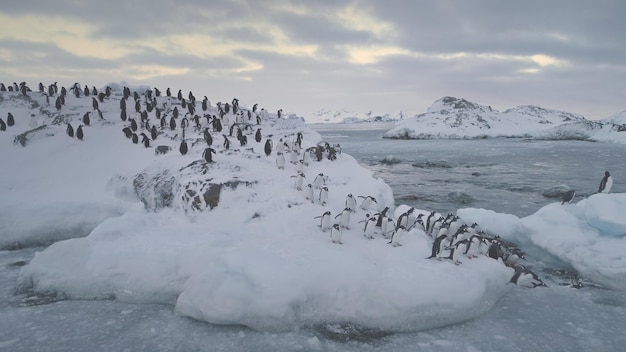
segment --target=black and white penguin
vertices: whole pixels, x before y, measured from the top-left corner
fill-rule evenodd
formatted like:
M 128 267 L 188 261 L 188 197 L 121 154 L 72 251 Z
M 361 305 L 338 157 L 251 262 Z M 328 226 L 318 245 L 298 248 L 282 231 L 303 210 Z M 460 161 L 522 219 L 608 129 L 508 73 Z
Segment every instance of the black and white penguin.
M 125 110 L 121 110 L 120 115 L 120 117 L 122 121 L 126 121 L 127 119 L 127 114 Z
M 330 237 L 332 242 L 336 244 L 342 244 L 341 238 L 342 236 L 342 231 L 339 225 L 340 224 L 334 224 L 331 229 Z
M 152 125 L 152 126 L 150 130 L 152 140 L 155 140 L 157 138 L 158 134 L 157 129 L 155 125 Z
M 268 138 L 266 141 L 264 148 L 264 151 L 267 157 L 268 156 L 271 154 L 273 145 L 272 140 Z
M 145 148 L 149 148 L 150 146 L 150 139 L 145 133 L 141 133 L 142 139 L 142 141 L 141 141 Z
M 14 116 L 9 112 L 7 115 L 7 126 L 11 127 L 12 126 L 15 124 Z
M 79 125 L 76 131 L 76 136 L 78 139 L 82 141 L 84 136 L 83 129 L 83 125 Z
M 346 196 L 345 205 L 346 208 L 349 208 L 353 211 L 351 212 L 355 212 L 357 204 L 356 198 L 355 198 L 351 193 Z
M 575 197 L 576 196 L 576 192 L 574 190 L 570 190 L 564 194 L 562 198 L 562 205 L 566 203 L 571 203 Z
M 188 150 L 188 146 L 185 140 L 186 139 L 183 139 L 180 144 L 179 148 L 179 152 L 183 155 L 187 154 Z
M 609 193 L 611 189 L 613 184 L 613 180 L 611 175 L 610 175 L 609 171 L 605 171 L 605 174 L 599 186 L 598 193 Z
M 344 229 L 350 230 L 350 215 L 352 211 L 352 209 L 346 207 L 343 210 L 340 214 L 336 215 L 335 218 L 340 217 L 339 223 L 341 227 L 342 228 L 346 228 Z
M 363 198 L 360 208 L 363 210 L 369 210 L 372 204 L 375 203 L 377 204 L 377 202 L 375 198 L 371 196 L 358 196 L 358 198 Z
M 382 226 L 383 218 L 386 217 L 387 212 L 389 211 L 389 207 L 385 207 L 382 212 L 379 213 L 378 218 L 376 225 L 377 227 L 381 227 Z
M 404 226 L 400 225 L 401 226 L 397 226 L 392 236 L 390 241 L 388 243 L 393 245 L 394 247 L 401 246 L 402 246 L 402 242 L 405 232 L 406 234 L 406 229 Z
M 213 148 L 207 147 L 209 148 L 205 148 L 205 149 L 202 156 L 207 163 L 211 163 L 213 162 L 212 158 L 212 154 L 215 154 L 216 152 Z
M 260 143 L 262 139 L 261 128 L 258 128 L 255 134 L 255 141 L 258 143 Z
M 315 178 L 312 184 L 314 189 L 320 189 L 325 183 L 325 177 L 323 173 L 319 173 Z
M 284 155 L 281 153 L 277 152 L 276 155 L 276 164 L 278 169 L 284 169 L 286 161 Z
M 133 134 L 133 132 L 130 127 L 124 127 L 122 130 L 126 138 L 131 138 Z
M 376 222 L 376 218 L 372 216 L 370 218 L 369 214 L 366 214 L 367 219 L 365 221 L 364 232 L 364 236 L 368 239 L 374 239 L 374 235 L 376 230 L 376 225 L 375 227 Z
M 73 138 L 74 136 L 74 129 L 71 124 L 67 123 L 69 124 L 67 124 L 66 133 L 68 136 Z
M 172 116 L 170 119 L 169 126 L 172 131 L 176 129 L 176 121 L 174 117 Z
M 320 227 L 323 232 L 331 228 L 331 213 L 330 211 L 326 211 L 320 216 L 318 216 L 313 219 L 320 219 Z
M 442 244 L 444 240 L 447 236 L 445 234 L 441 234 L 443 235 L 438 236 L 433 243 L 432 248 L 431 256 L 425 259 L 429 259 L 436 258 L 441 252 Z
M 305 176 L 302 172 L 298 172 L 297 175 L 292 176 L 290 177 L 295 178 L 294 187 L 296 190 L 301 191 L 302 191 L 303 184 L 305 177 Z
M 139 139 L 137 134 L 136 133 L 132 133 L 132 134 L 131 138 L 133 143 L 136 144 L 139 142 Z
M 99 109 L 99 105 L 97 99 L 94 97 L 92 97 L 92 106 L 94 110 L 98 110 Z
M 82 121 L 84 125 L 89 126 L 90 124 L 90 112 L 86 112 L 83 116 Z
M 516 271 L 511 278 L 509 282 L 515 284 L 519 286 L 530 288 L 542 287 L 548 287 L 539 277 L 539 276 L 530 270 L 520 265 L 520 266 L 516 267 Z
M 325 206 L 328 200 L 328 187 L 325 186 L 320 189 L 320 190 L 318 199 L 320 204 L 323 206 Z
M 134 118 L 130 118 L 129 121 L 131 124 L 130 126 L 132 131 L 135 132 L 137 131 L 138 127 L 138 125 L 135 119 Z

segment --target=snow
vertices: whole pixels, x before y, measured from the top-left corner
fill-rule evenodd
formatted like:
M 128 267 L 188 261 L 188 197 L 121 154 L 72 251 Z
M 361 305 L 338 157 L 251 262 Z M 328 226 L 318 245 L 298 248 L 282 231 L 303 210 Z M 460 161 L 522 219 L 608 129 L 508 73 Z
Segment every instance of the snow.
M 229 151 L 222 146 L 223 137 L 214 133 L 215 163 L 207 164 L 200 158 L 207 143 L 190 127 L 185 134 L 191 149 L 187 155 L 177 153 L 182 131 L 165 128 L 150 148 L 132 144 L 120 130 L 128 124 L 119 119 L 119 96 L 115 95 L 100 105 L 106 120 L 92 118 L 91 126 L 86 126 L 84 142 L 65 136 L 65 121 L 77 125 L 84 112 L 92 110 L 90 98 L 69 96 L 60 112 L 45 104 L 45 98 L 33 91 L 29 100 L 10 92 L 1 93 L 0 117 L 12 111 L 17 124 L 0 133 L 2 174 L 0 208 L 1 249 L 54 242 L 19 272 L 17 292 L 56 293 L 71 299 L 114 299 L 124 302 L 171 305 L 177 314 L 216 324 L 243 325 L 262 331 L 281 331 L 322 324 L 343 323 L 390 331 L 413 331 L 448 325 L 473 319 L 487 312 L 500 298 L 515 287 L 507 284 L 514 270 L 486 256 L 464 260 L 458 265 L 446 260 L 428 260 L 432 242 L 421 230 L 413 229 L 405 235 L 401 246 L 395 248 L 379 235 L 371 241 L 363 236 L 363 220 L 389 206 L 396 219 L 408 206 L 395 206 L 391 188 L 344 153 L 335 160 L 313 161 L 305 170 L 307 184 L 323 172 L 330 195 L 326 206 L 310 200 L 293 186 L 297 167 L 289 162 L 283 171 L 275 167 L 275 152 L 266 157 L 263 148 L 266 136 L 272 135 L 275 147 L 280 137 L 292 144 L 298 131 L 303 134 L 303 148 L 314 147 L 322 138 L 297 118 L 280 119 L 269 113 L 260 124 L 265 137 L 259 144 L 253 140 L 255 125 L 249 133 L 249 144 L 241 148 L 233 135 Z M 614 209 L 623 209 L 626 201 L 620 194 L 595 195 L 577 204 L 548 206 L 524 219 L 479 209 L 459 210 L 459 215 L 468 222 L 478 221 L 483 230 L 506 237 L 524 237 L 566 259 L 592 279 L 610 288 L 624 289 L 612 280 L 623 280 L 624 262 L 616 254 L 623 251 L 624 223 Z M 331 243 L 328 232 L 322 232 L 315 217 L 330 209 L 334 218 L 343 208 L 347 194 L 375 197 L 377 201 L 367 212 L 358 207 L 351 217 L 350 229 L 343 229 L 341 245 Z M 193 197 L 212 185 L 221 185 L 218 204 L 214 208 Z M 48 127 L 23 146 L 13 143 L 14 136 L 32 128 L 32 121 Z M 166 155 L 154 155 L 154 145 L 169 145 L 173 150 Z M 177 98 L 158 97 L 160 106 L 179 105 Z M 63 124 L 50 123 L 54 118 L 62 120 Z M 429 210 L 418 209 L 416 213 L 428 214 Z M 235 121 L 234 114 L 225 119 Z
M 509 214 L 499 214 L 491 210 L 477 209 L 459 209 L 458 213 L 460 217 L 469 222 L 478 221 L 486 230 L 498 233 L 504 238 L 519 242 L 529 241 L 569 264 L 588 280 L 604 287 L 617 290 L 626 290 L 626 232 L 626 221 L 623 215 L 623 209 L 626 209 L 626 194 L 595 194 L 574 204 L 561 205 L 561 202 L 552 203 L 540 209 L 536 213 L 521 219 Z
M 405 111 L 401 111 L 394 113 L 380 113 L 372 111 L 356 111 L 348 109 L 338 109 L 336 110 L 325 108 L 306 113 L 302 113 L 303 119 L 307 124 L 333 124 L 338 123 L 343 124 L 366 123 L 374 123 L 398 121 L 415 114 Z
M 599 121 L 591 121 L 586 119 L 581 115 L 529 105 L 512 108 L 501 112 L 487 106 L 471 102 L 461 98 L 449 97 L 443 97 L 432 104 L 426 112 L 398 122 L 395 127 L 385 133 L 385 138 L 424 139 L 442 138 L 461 139 L 492 138 L 500 137 L 513 138 L 528 138 L 558 140 L 567 139 L 626 143 L 626 133 L 619 132 L 619 126 L 624 124 L 620 114 L 616 114 L 606 119 Z

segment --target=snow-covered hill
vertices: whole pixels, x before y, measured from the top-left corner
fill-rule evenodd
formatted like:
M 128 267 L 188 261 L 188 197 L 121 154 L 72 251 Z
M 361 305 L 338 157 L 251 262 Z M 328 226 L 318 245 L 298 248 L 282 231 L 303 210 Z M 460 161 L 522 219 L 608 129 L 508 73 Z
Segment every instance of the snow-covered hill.
M 618 134 L 619 129 L 615 122 L 605 121 L 591 121 L 586 119 L 581 115 L 528 105 L 508 109 L 502 112 L 493 109 L 489 106 L 480 105 L 466 100 L 452 97 L 444 97 L 434 102 L 424 113 L 397 123 L 395 127 L 390 130 L 385 134 L 385 138 L 418 139 L 451 138 L 472 139 L 497 137 L 551 139 L 569 139 L 599 141 L 626 141 L 626 133 Z
M 402 111 L 395 113 L 386 113 L 380 114 L 372 111 L 362 112 L 353 111 L 346 109 L 340 109 L 336 110 L 328 109 L 322 109 L 309 113 L 305 113 L 303 116 L 304 121 L 308 124 L 321 123 L 342 123 L 340 124 L 354 123 L 390 122 L 402 120 L 408 116 L 414 116 Z

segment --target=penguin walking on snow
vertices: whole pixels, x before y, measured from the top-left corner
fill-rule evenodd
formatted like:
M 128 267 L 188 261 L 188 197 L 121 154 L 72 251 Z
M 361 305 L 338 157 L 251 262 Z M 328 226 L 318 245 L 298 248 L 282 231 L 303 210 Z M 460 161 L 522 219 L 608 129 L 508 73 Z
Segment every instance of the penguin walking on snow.
M 328 188 L 325 186 L 321 188 L 319 194 L 319 202 L 322 206 L 326 205 L 326 203 L 328 199 Z
M 397 226 L 397 227 L 393 234 L 391 239 L 388 243 L 395 247 L 399 246 L 403 246 L 401 242 L 403 238 L 406 231 L 406 229 L 404 226 L 400 225 L 401 226 Z
M 80 140 L 82 141 L 84 136 L 83 131 L 83 125 L 79 125 L 76 131 L 76 137 Z
M 358 196 L 358 198 L 363 198 L 361 205 L 361 209 L 367 211 L 371 207 L 372 203 L 377 203 L 375 198 L 371 196 Z
M 330 236 L 333 243 L 338 244 L 344 244 L 341 242 L 342 232 L 342 231 L 339 225 L 340 224 L 334 224 L 331 229 L 331 231 Z
M 68 123 L 67 125 L 66 132 L 67 135 L 72 138 L 74 137 L 74 130 L 71 124 Z
M 350 208 L 352 212 L 356 212 L 355 211 L 357 204 L 356 199 L 351 193 L 349 194 L 348 194 L 346 198 L 345 205 L 346 208 Z
M 268 138 L 266 141 L 264 148 L 264 151 L 267 157 L 268 156 L 271 154 L 272 150 L 272 140 Z
M 211 163 L 213 162 L 212 158 L 212 154 L 214 154 L 216 153 L 214 149 L 210 147 L 206 148 L 205 149 L 202 156 L 207 163 Z
M 336 216 L 335 217 L 335 218 L 340 217 L 340 219 L 339 223 L 342 229 L 343 228 L 344 228 L 348 230 L 350 229 L 350 217 L 351 209 L 349 208 L 344 208 L 344 209 L 341 213 Z
M 330 211 L 326 211 L 320 216 L 315 217 L 315 219 L 320 219 L 320 226 L 322 231 L 324 232 L 327 230 L 331 229 L 331 213 Z
M 609 193 L 613 184 L 613 180 L 611 175 L 610 175 L 609 171 L 605 171 L 605 174 L 599 186 L 598 193 Z
M 376 218 L 372 216 L 370 218 L 369 214 L 366 214 L 367 219 L 365 220 L 364 235 L 367 239 L 374 239 L 374 236 L 376 228 L 375 223 L 376 225 Z

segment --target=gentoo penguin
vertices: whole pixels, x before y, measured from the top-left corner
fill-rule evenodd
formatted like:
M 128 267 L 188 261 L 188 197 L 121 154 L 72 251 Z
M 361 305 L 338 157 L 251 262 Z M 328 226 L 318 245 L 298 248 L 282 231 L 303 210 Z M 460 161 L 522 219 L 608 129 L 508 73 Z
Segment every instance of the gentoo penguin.
M 170 122 L 169 124 L 170 128 L 172 131 L 176 129 L 176 121 L 174 117 L 173 116 L 170 118 Z
M 10 127 L 14 125 L 15 123 L 14 117 L 10 111 L 7 115 L 7 125 Z
M 345 205 L 346 208 L 350 208 L 354 213 L 357 205 L 356 199 L 351 193 L 349 194 L 348 194 L 346 198 Z
M 372 204 L 373 203 L 377 203 L 376 199 L 374 197 L 370 196 L 358 196 L 358 198 L 363 198 L 363 200 L 360 207 L 361 207 L 362 210 L 369 210 Z
M 330 211 L 326 211 L 320 216 L 315 217 L 315 219 L 320 219 L 320 226 L 323 232 L 331 228 L 331 213 Z
M 255 141 L 258 143 L 260 143 L 262 139 L 261 128 L 258 128 L 255 134 Z
M 186 139 L 183 139 L 180 144 L 179 148 L 179 152 L 183 155 L 185 155 L 188 151 L 188 146 L 185 140 Z
M 542 286 L 547 288 L 547 285 L 539 278 L 537 274 L 526 268 L 520 265 L 516 268 L 516 272 L 514 274 L 511 278 L 509 282 L 523 287 L 534 288 Z
M 67 124 L 66 133 L 68 136 L 73 138 L 74 136 L 74 130 L 71 124 L 67 123 L 69 124 Z
M 6 131 L 6 127 L 7 127 L 5 122 L 0 118 L 0 131 Z
M 209 131 L 209 129 L 207 126 L 204 130 L 203 135 L 204 139 L 209 147 L 210 146 L 211 146 L 213 141 L 212 137 Z
M 364 235 L 367 239 L 374 239 L 374 237 L 376 226 L 375 227 L 376 222 L 376 218 L 372 216 L 370 218 L 369 214 L 366 214 L 367 219 L 365 220 Z
M 314 204 L 314 190 L 311 184 L 309 182 L 306 187 L 306 191 L 305 195 L 306 199 L 310 200 L 312 204 L 313 202 Z
M 338 244 L 342 244 L 341 239 L 342 235 L 342 231 L 339 225 L 340 224 L 334 224 L 331 229 L 330 237 L 333 243 Z
M 150 131 L 152 140 L 155 140 L 157 138 L 158 134 L 155 124 L 154 126 L 153 124 Z
M 142 139 L 142 143 L 146 149 L 150 147 L 150 140 L 146 134 L 145 133 L 141 133 Z
M 570 190 L 563 195 L 562 200 L 562 205 L 566 203 L 571 203 L 574 198 L 575 198 L 576 194 L 577 193 L 573 190 Z
M 224 150 L 229 150 L 230 145 L 230 141 L 229 140 L 225 134 L 223 134 L 224 139 L 223 146 L 226 149 Z
M 282 153 L 277 153 L 276 156 L 276 164 L 278 169 L 284 169 L 285 165 L 285 159 Z
M 609 193 L 613 184 L 613 180 L 609 172 L 610 171 L 605 171 L 605 174 L 599 186 L 598 193 Z
M 326 203 L 328 199 L 328 188 L 324 186 L 320 189 L 319 198 L 319 202 L 322 206 L 326 205 Z
M 305 178 L 305 176 L 302 172 L 298 172 L 298 174 L 290 177 L 296 178 L 294 185 L 294 186 L 298 191 L 302 191 L 303 182 Z
M 404 226 L 400 225 L 395 230 L 392 236 L 390 241 L 388 243 L 393 245 L 394 247 L 401 246 L 403 246 L 401 242 L 403 238 L 406 231 L 406 229 Z
M 130 125 L 132 131 L 135 132 L 137 131 L 138 127 L 138 125 L 135 119 L 131 118 L 130 117 L 129 122 L 131 123 L 131 127 Z
M 98 110 L 99 106 L 97 99 L 94 97 L 92 97 L 92 106 L 94 110 Z
M 341 227 L 349 230 L 350 228 L 350 213 L 353 211 L 349 208 L 344 208 L 344 209 L 341 213 L 336 216 L 335 215 L 335 219 L 340 216 L 340 220 L 339 223 Z
M 90 124 L 90 112 L 86 112 L 83 116 L 82 120 L 84 125 L 85 125 L 89 126 Z
M 129 128 L 131 127 L 124 127 L 122 130 L 126 138 L 131 138 L 133 133 L 133 131 Z
M 439 254 L 441 251 L 442 244 L 443 240 L 447 237 L 444 233 L 443 235 L 438 236 L 433 243 L 432 248 L 431 256 L 430 256 L 426 259 L 436 258 Z
M 132 133 L 132 137 L 131 138 L 133 143 L 136 144 L 137 144 L 139 140 L 137 135 L 136 133 Z
M 380 211 L 376 225 L 376 226 L 380 228 L 382 226 L 383 218 L 386 217 L 387 212 L 389 211 L 389 207 L 385 207 L 381 213 Z
M 264 151 L 267 157 L 268 156 L 271 154 L 272 148 L 272 140 L 268 138 L 266 141 L 264 148 Z
M 209 147 L 204 149 L 203 155 L 202 155 L 206 162 L 211 163 L 213 162 L 212 158 L 212 154 L 215 154 L 215 150 L 212 148 Z
M 312 184 L 315 189 L 320 189 L 325 183 L 325 177 L 323 173 L 319 173 L 315 178 Z
M 80 140 L 82 141 L 84 136 L 82 126 L 83 128 L 83 125 L 79 125 L 76 131 L 76 137 Z
M 393 235 L 394 232 L 396 228 L 396 224 L 392 218 L 387 216 L 383 216 L 382 219 L 381 225 L 380 227 L 382 235 L 384 238 L 388 238 Z M 380 219 L 380 214 L 379 217 Z
M 121 110 L 120 115 L 120 117 L 122 121 L 126 121 L 127 119 L 127 114 L 125 110 Z

